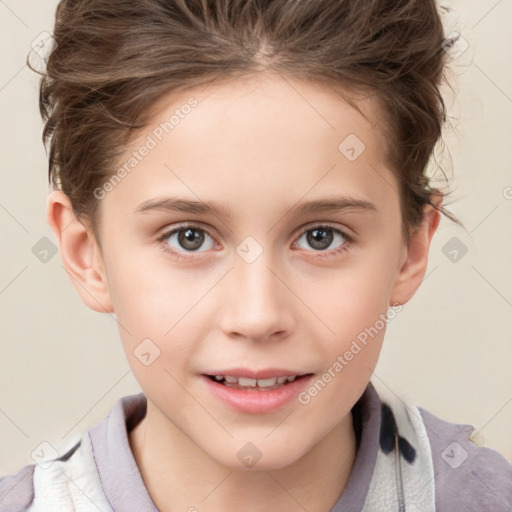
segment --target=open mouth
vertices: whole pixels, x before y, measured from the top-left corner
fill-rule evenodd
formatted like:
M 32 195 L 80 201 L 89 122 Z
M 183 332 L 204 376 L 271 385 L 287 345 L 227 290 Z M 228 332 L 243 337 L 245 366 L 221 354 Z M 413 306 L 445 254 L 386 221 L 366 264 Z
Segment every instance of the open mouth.
M 206 375 L 209 379 L 218 384 L 235 389 L 250 391 L 267 391 L 284 387 L 291 383 L 313 375 L 312 373 L 299 375 L 276 377 L 264 379 L 257 379 L 241 377 L 214 375 Z

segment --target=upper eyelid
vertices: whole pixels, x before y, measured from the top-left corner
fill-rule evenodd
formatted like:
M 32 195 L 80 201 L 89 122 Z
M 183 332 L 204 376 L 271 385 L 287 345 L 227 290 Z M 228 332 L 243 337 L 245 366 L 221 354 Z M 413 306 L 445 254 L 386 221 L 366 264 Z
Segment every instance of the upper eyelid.
M 344 235 L 348 237 L 351 236 L 348 229 L 339 227 L 334 225 L 334 223 L 326 221 L 327 222 L 321 222 L 317 222 L 309 223 L 305 225 L 298 229 L 298 233 L 302 234 L 305 232 L 318 227 L 326 227 L 342 233 Z
M 210 230 L 198 224 L 192 223 L 185 223 L 181 225 L 179 224 L 174 227 L 165 228 L 161 231 L 159 236 L 158 234 L 158 240 L 170 236 L 176 232 L 190 228 L 200 230 L 206 233 L 213 239 L 213 235 L 210 235 Z

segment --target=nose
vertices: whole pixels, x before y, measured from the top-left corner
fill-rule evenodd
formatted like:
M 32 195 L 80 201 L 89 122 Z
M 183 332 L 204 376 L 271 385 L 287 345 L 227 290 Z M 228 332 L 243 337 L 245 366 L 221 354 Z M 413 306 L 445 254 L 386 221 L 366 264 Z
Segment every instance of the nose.
M 294 324 L 294 310 L 300 302 L 295 298 L 287 279 L 266 254 L 270 251 L 265 251 L 253 262 L 249 263 L 236 255 L 234 267 L 227 278 L 221 299 L 223 303 L 220 313 L 220 326 L 227 337 L 259 341 L 282 339 L 290 335 Z

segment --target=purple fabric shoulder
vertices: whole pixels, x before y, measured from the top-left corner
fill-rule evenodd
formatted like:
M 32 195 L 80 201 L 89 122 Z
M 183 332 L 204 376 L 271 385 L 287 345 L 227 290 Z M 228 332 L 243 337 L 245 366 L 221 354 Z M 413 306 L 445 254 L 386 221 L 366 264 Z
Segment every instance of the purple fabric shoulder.
M 34 498 L 33 476 L 35 464 L 30 464 L 23 467 L 15 474 L 0 477 L 0 511 L 5 512 L 25 512 L 31 504 Z
M 512 512 L 512 464 L 498 452 L 486 447 L 478 446 L 469 439 L 474 429 L 473 425 L 451 423 L 441 419 L 423 408 L 418 407 L 424 422 L 431 447 L 435 478 L 436 512 L 451 512 L 455 510 L 463 510 L 467 512 Z

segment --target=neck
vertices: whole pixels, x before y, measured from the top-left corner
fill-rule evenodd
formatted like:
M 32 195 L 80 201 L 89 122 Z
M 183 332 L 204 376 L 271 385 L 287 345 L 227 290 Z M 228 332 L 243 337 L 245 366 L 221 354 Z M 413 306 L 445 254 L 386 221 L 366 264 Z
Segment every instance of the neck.
M 214 460 L 161 415 L 149 401 L 146 416 L 129 434 L 130 446 L 147 489 L 153 501 L 161 512 L 168 512 L 176 510 L 205 512 L 222 510 L 226 512 L 243 510 L 254 512 L 291 511 L 328 512 L 334 505 L 346 486 L 356 455 L 356 442 L 350 413 L 302 457 L 286 467 L 269 471 L 259 470 L 240 470 L 227 467 Z

